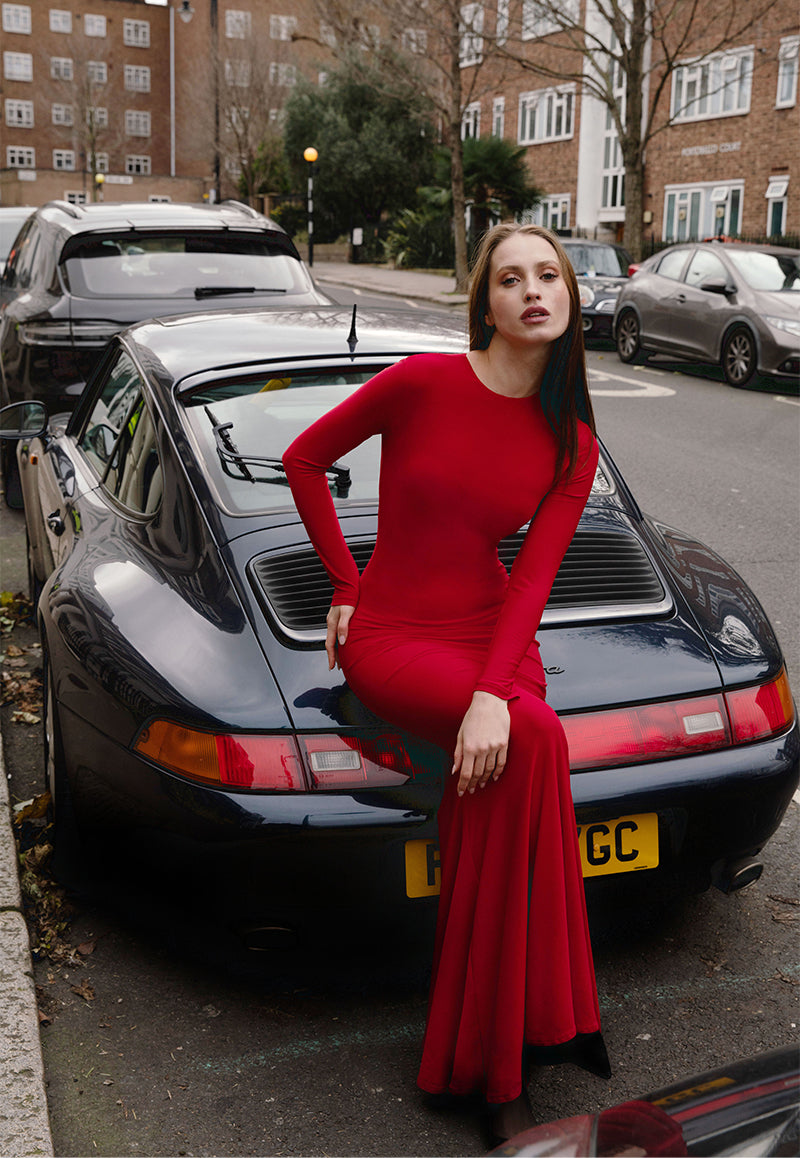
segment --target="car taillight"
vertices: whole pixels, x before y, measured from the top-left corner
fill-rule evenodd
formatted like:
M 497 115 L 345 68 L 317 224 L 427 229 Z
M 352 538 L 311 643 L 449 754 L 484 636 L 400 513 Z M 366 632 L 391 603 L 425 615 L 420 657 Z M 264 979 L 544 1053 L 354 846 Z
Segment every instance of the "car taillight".
M 157 719 L 141 732 L 134 745 L 135 751 L 169 770 L 209 785 L 232 788 L 279 791 L 338 790 L 401 785 L 414 776 L 414 767 L 400 736 L 390 733 L 358 737 L 327 734 L 285 735 L 213 734 Z
M 19 324 L 17 332 L 20 344 L 32 346 L 43 345 L 53 346 L 64 345 L 71 346 L 72 342 L 70 322 L 50 320 L 46 321 L 31 321 Z
M 785 671 L 769 683 L 718 694 L 652 704 L 632 705 L 619 709 L 561 716 L 569 745 L 570 765 L 573 771 L 648 762 L 747 743 L 778 734 L 788 728 L 794 720 L 794 707 Z

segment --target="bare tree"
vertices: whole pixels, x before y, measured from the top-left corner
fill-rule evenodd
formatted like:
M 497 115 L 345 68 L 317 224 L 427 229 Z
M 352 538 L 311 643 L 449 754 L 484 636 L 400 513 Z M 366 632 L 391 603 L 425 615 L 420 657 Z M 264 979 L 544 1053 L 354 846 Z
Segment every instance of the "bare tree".
M 646 149 L 654 137 L 671 125 L 699 98 L 694 90 L 684 92 L 667 110 L 664 103 L 677 70 L 688 62 L 700 65 L 753 35 L 766 14 L 775 7 L 775 0 L 615 0 L 523 0 L 521 14 L 500 50 L 507 59 L 528 72 L 563 83 L 573 81 L 580 92 L 596 98 L 608 111 L 615 126 L 625 171 L 625 245 L 635 257 L 641 256 Z M 707 68 L 701 81 L 706 98 L 724 90 L 727 82 L 721 69 L 715 77 L 714 68 Z M 537 51 L 536 39 L 546 35 L 548 52 Z

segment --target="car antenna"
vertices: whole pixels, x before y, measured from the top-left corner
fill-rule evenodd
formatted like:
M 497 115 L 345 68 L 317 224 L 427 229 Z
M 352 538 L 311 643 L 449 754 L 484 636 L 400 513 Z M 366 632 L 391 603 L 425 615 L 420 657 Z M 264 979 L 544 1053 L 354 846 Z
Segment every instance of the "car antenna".
M 358 342 L 358 338 L 356 330 L 356 323 L 357 303 L 354 303 L 353 308 L 351 326 L 347 341 L 350 350 L 351 356 L 355 354 L 355 348 Z

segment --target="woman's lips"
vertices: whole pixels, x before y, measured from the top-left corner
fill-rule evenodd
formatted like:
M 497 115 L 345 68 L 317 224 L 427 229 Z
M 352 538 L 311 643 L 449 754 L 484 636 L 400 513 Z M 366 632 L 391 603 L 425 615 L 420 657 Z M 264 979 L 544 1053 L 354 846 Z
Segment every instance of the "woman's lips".
M 530 307 L 525 310 L 521 316 L 521 320 L 526 321 L 538 321 L 547 319 L 550 316 L 548 311 L 543 307 Z

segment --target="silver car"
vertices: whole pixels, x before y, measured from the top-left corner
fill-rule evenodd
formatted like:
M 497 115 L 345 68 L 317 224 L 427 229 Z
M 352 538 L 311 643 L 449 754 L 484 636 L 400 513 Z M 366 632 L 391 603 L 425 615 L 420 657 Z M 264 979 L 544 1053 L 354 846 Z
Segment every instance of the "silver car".
M 619 356 L 623 362 L 635 362 L 651 352 L 720 365 L 727 382 L 733 386 L 745 386 L 757 371 L 796 385 L 800 382 L 800 250 L 772 246 L 716 242 L 686 243 L 669 247 L 645 261 L 620 291 L 614 318 L 614 335 Z

